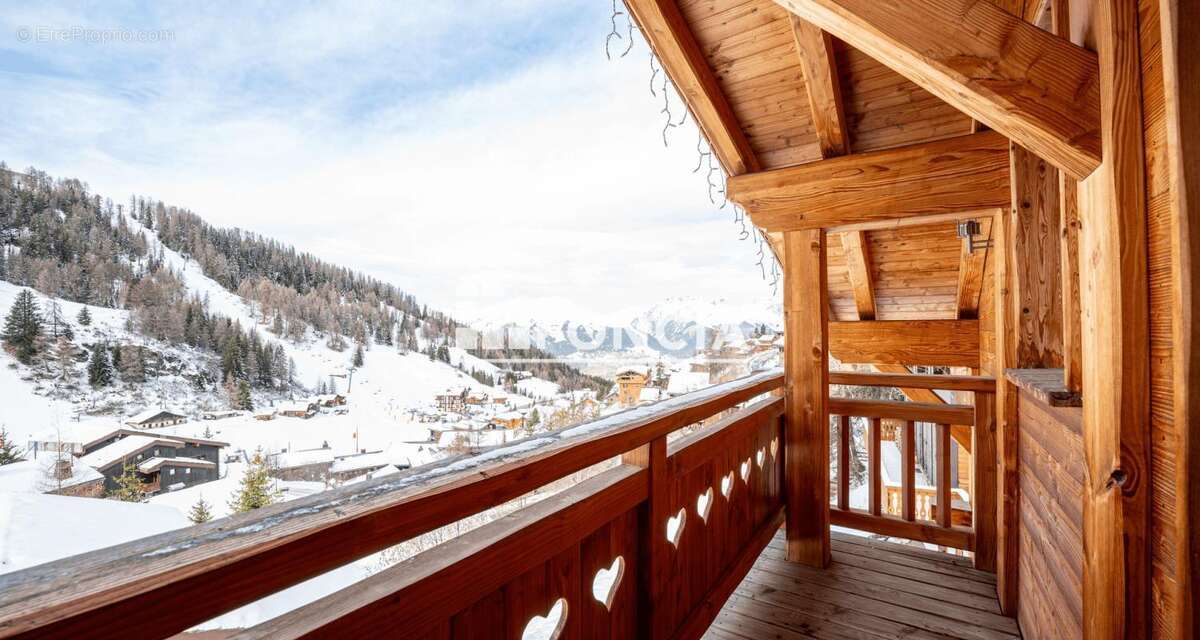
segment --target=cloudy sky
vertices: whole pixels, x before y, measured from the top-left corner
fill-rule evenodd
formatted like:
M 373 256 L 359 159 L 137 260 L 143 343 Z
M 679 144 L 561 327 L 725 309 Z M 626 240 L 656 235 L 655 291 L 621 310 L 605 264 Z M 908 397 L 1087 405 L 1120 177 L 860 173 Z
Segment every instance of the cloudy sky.
M 670 130 L 670 148 L 663 148 L 661 102 L 649 93 L 651 70 L 647 46 L 638 38 L 628 57 L 609 62 L 603 52 L 612 9 L 607 0 L 278 2 L 272 9 L 241 2 L 44 2 L 4 8 L 0 23 L 0 159 L 18 170 L 32 165 L 59 177 L 79 177 L 100 193 L 122 203 L 134 193 L 192 209 L 216 225 L 235 226 L 272 236 L 325 258 L 394 282 L 431 304 L 468 319 L 607 318 L 615 311 L 645 307 L 670 296 L 724 298 L 737 305 L 769 302 L 772 289 L 760 279 L 754 242 L 741 242 L 730 212 L 710 204 L 703 174 L 695 174 L 697 133 L 690 125 Z

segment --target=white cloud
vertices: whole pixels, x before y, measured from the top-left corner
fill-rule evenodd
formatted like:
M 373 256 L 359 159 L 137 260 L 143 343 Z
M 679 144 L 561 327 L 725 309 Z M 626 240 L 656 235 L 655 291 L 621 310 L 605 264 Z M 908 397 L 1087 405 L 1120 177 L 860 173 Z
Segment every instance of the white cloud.
M 394 282 L 430 304 L 464 317 L 597 316 L 675 296 L 726 297 L 738 303 L 768 299 L 771 288 L 760 280 L 753 242 L 738 242 L 732 214 L 709 204 L 704 176 L 689 172 L 696 164 L 696 131 L 691 125 L 671 131 L 672 148 L 662 148 L 660 102 L 650 95 L 644 42 L 624 60 L 607 62 L 602 52 L 608 17 L 600 14 L 587 41 L 525 56 L 510 69 L 465 71 L 455 47 L 479 50 L 501 47 L 523 16 L 540 14 L 542 3 L 513 0 L 461 22 L 464 13 L 438 3 L 393 17 L 380 12 L 394 5 L 309 10 L 273 23 L 235 26 L 209 16 L 189 16 L 187 37 L 151 74 L 111 87 L 72 74 L 89 66 L 69 55 L 55 61 L 65 75 L 0 75 L 0 90 L 15 98 L 0 114 L 22 124 L 0 133 L 0 157 L 16 167 L 33 164 L 56 175 L 79 177 L 120 203 L 134 192 L 190 208 L 215 224 L 244 227 Z M 393 73 L 418 89 L 351 116 L 354 104 Z M 288 85 L 274 96 L 256 78 Z M 197 50 L 192 38 L 209 42 Z

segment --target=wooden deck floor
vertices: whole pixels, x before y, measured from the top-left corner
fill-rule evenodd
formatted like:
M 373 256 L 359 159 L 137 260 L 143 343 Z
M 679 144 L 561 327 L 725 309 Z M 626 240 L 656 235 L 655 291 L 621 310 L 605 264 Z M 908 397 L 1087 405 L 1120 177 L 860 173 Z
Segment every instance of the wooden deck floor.
M 724 607 L 704 637 L 719 640 L 816 638 L 829 639 L 928 638 L 965 638 L 985 640 L 1020 638 L 1016 621 L 1001 614 L 996 596 L 994 575 L 974 570 L 969 560 L 935 552 L 838 533 L 832 534 L 833 560 L 830 567 L 820 570 L 784 561 L 783 535 L 778 533 Z

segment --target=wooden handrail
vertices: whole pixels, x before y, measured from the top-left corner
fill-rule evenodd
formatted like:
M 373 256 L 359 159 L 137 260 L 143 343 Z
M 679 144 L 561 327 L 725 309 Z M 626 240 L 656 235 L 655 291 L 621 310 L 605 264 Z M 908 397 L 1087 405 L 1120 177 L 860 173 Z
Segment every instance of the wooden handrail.
M 994 401 L 991 393 L 978 390 L 987 387 L 975 379 L 961 387 L 976 385 L 975 406 L 830 398 L 829 413 L 837 418 L 839 444 L 837 498 L 831 509 L 831 523 L 876 533 L 924 541 L 973 551 L 976 540 L 975 530 L 955 525 L 952 515 L 950 477 L 951 423 L 974 430 L 977 409 Z M 867 435 L 869 500 L 865 510 L 853 507 L 849 500 L 849 467 L 850 421 L 852 417 L 870 418 Z M 938 504 L 936 511 L 918 503 L 920 489 L 916 486 L 915 435 L 917 422 L 934 423 L 936 450 L 936 487 L 924 492 Z M 883 419 L 899 420 L 900 469 L 899 486 L 898 505 L 892 500 L 890 487 L 886 510 L 882 505 L 880 486 L 882 479 L 881 446 Z M 865 373 L 867 382 L 878 381 L 881 386 L 892 386 L 892 378 L 907 378 L 916 376 L 886 376 L 887 380 Z M 926 385 L 942 384 L 929 379 L 942 376 L 920 376 Z M 859 379 L 855 373 L 839 379 L 846 382 Z M 980 524 L 972 516 L 971 527 Z M 984 531 L 984 538 L 989 540 L 990 532 Z M 936 518 L 936 522 L 927 522 L 926 518 Z
M 921 403 L 877 400 L 865 400 L 841 398 L 829 398 L 829 415 L 846 415 L 858 417 L 878 418 L 952 424 L 957 425 L 974 425 L 974 408 L 970 405 Z
M 932 389 L 954 391 L 969 391 L 991 393 L 995 392 L 996 382 L 995 378 L 987 376 L 951 375 L 904 374 L 837 371 L 830 371 L 828 384 L 835 385 Z
M 783 385 L 783 373 L 773 370 L 584 424 L 391 476 L 344 487 L 244 514 L 0 575 L 0 638 L 97 638 L 166 637 L 235 608 L 379 550 L 505 502 L 592 465 L 606 461 Z

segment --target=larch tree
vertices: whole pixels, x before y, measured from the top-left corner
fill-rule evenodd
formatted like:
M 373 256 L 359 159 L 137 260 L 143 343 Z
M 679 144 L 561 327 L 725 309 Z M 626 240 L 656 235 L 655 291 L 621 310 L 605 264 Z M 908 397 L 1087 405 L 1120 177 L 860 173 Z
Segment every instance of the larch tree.
M 108 493 L 108 497 L 118 500 L 128 502 L 142 502 L 145 498 L 145 490 L 143 482 L 138 474 L 134 465 L 126 463 L 123 467 L 123 474 L 116 479 L 118 487 Z
M 188 515 L 188 519 L 194 524 L 202 524 L 210 521 L 214 518 L 211 512 L 211 506 L 201 495 L 191 508 Z
M 269 475 L 269 469 L 260 449 L 255 452 L 240 482 L 240 486 L 228 505 L 234 512 L 241 513 L 264 507 L 274 503 L 278 497 L 278 492 L 271 487 L 271 479 Z

